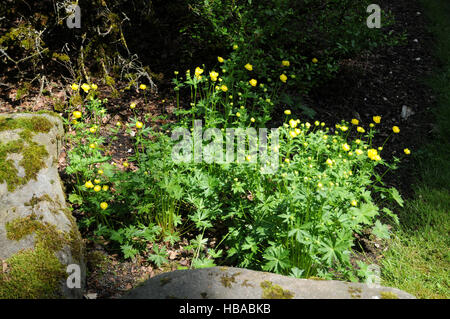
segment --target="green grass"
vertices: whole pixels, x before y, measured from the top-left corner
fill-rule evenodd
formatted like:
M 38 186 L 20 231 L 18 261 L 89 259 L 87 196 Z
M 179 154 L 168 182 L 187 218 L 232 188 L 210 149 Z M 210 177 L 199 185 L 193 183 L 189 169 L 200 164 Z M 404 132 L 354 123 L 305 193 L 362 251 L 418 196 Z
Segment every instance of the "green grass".
M 434 111 L 438 132 L 434 138 L 433 142 L 416 153 L 415 160 L 420 168 L 420 178 L 416 181 L 415 196 L 407 202 L 400 214 L 401 226 L 395 232 L 389 248 L 382 261 L 382 285 L 391 286 L 407 291 L 419 298 L 450 298 L 450 255 L 449 246 L 450 220 L 449 216 L 450 208 L 450 166 L 449 162 L 450 156 L 450 36 L 450 2 L 446 0 L 420 0 L 430 21 L 430 29 L 433 33 L 435 38 L 435 56 L 441 64 L 427 84 L 433 89 L 438 98 L 436 107 Z

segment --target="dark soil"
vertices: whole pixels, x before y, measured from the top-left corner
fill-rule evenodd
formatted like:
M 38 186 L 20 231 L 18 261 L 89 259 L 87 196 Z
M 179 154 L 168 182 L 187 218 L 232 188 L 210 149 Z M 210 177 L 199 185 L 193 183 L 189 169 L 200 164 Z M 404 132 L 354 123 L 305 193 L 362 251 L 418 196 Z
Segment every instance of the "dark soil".
M 383 142 L 392 131 L 392 126 L 398 125 L 402 132 L 393 136 L 383 149 L 382 157 L 388 160 L 394 156 L 403 158 L 401 167 L 393 174 L 387 174 L 384 179 L 386 185 L 396 187 L 405 199 L 411 196 L 415 169 L 409 158 L 404 155 L 403 148 L 409 148 L 413 154 L 417 150 L 432 137 L 433 121 L 430 110 L 434 103 L 434 98 L 430 90 L 424 83 L 435 63 L 431 57 L 432 38 L 426 30 L 426 21 L 418 4 L 413 0 L 400 0 L 394 1 L 384 0 L 379 3 L 384 10 L 392 10 L 396 20 L 393 30 L 407 32 L 407 40 L 399 46 L 380 49 L 374 53 L 364 53 L 353 59 L 343 61 L 341 69 L 336 78 L 316 89 L 304 98 L 307 104 L 317 112 L 316 120 L 324 121 L 329 127 L 343 119 L 348 121 L 357 117 L 366 128 L 375 114 L 383 117 L 379 128 L 381 132 L 374 141 L 376 146 L 381 146 Z M 161 272 L 176 269 L 177 265 L 190 266 L 190 256 L 183 249 L 185 243 L 169 248 L 171 264 L 163 269 L 158 269 L 146 260 L 144 256 L 129 262 L 122 262 L 118 256 L 108 251 L 108 243 L 103 241 L 86 240 L 88 249 L 88 280 L 87 285 L 89 298 L 117 298 L 143 280 Z M 171 90 L 170 80 L 173 70 L 180 66 L 167 65 L 165 77 L 161 76 L 160 93 L 147 93 L 145 104 L 142 92 L 126 91 L 118 99 L 110 95 L 107 87 L 102 87 L 97 80 L 102 97 L 107 97 L 109 114 L 102 129 L 106 136 L 110 127 L 115 126 L 117 121 L 125 121 L 133 115 L 128 105 L 134 101 L 141 116 L 146 114 L 150 115 L 147 124 L 157 129 L 168 122 L 159 115 L 169 115 L 174 107 L 174 94 Z M 15 99 L 20 83 L 10 83 L 9 79 L 0 75 L 0 112 L 16 112 L 46 110 L 65 111 L 57 107 L 68 100 L 71 91 L 69 86 L 61 84 L 59 79 L 51 79 L 43 92 L 33 87 L 22 99 Z M 354 261 L 363 260 L 376 263 L 386 248 L 386 244 L 373 238 L 368 232 L 357 236 L 356 247 L 357 256 Z M 120 166 L 133 151 L 130 139 L 124 134 L 119 134 L 117 140 L 111 142 L 109 149 L 112 160 Z M 64 175 L 65 161 L 64 151 L 60 159 L 60 172 L 66 184 L 70 184 L 69 176 Z M 412 112 L 411 116 L 402 119 L 401 112 L 405 107 Z M 84 234 L 87 239 L 90 234 Z

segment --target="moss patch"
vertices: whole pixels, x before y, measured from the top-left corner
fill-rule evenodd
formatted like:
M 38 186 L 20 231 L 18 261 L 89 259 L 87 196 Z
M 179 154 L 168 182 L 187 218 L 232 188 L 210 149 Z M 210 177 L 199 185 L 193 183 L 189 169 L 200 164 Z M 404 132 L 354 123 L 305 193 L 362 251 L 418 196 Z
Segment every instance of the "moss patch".
M 27 130 L 33 132 L 48 133 L 54 124 L 47 119 L 43 117 L 35 116 L 31 117 L 11 118 L 0 116 L 0 131 L 10 130 L 21 129 Z
M 4 143 L 0 143 L 0 183 L 7 183 L 8 191 L 14 191 L 18 186 L 27 184 L 30 179 L 36 179 L 38 173 L 42 168 L 46 167 L 44 159 L 49 155 L 45 147 L 31 140 L 35 133 L 48 133 L 54 124 L 46 118 L 37 116 L 20 118 L 9 118 L 2 116 L 0 119 L 0 131 L 21 129 L 19 140 L 11 141 Z M 18 171 L 13 160 L 8 159 L 8 155 L 16 153 L 21 154 L 22 158 L 18 164 L 25 169 L 25 176 L 21 177 L 18 175 Z
M 382 299 L 399 299 L 398 295 L 396 293 L 388 291 L 384 291 L 380 293 L 381 300 Z
M 348 289 L 349 295 L 350 293 L 351 298 L 356 299 L 362 298 L 361 297 L 362 289 L 358 287 L 349 287 Z
M 229 276 L 225 275 L 220 278 L 221 282 L 222 283 L 224 287 L 230 288 L 232 287 L 232 283 L 236 283 L 236 277 L 242 273 L 238 272 L 234 274 Z
M 65 233 L 57 230 L 55 226 L 41 221 L 41 219 L 33 213 L 26 217 L 16 219 L 6 224 L 7 238 L 11 240 L 20 240 L 28 235 L 35 234 L 35 244 L 34 248 L 22 250 L 5 261 L 8 266 L 7 272 L 0 272 L 0 298 L 60 298 L 60 288 L 61 282 L 67 275 L 65 271 L 65 267 L 58 259 L 54 253 L 61 250 L 64 246 L 69 245 L 72 249 L 72 256 L 77 252 L 73 250 L 73 242 L 80 239 L 71 232 Z
M 7 260 L 8 269 L 5 273 L 0 272 L 0 299 L 16 299 L 59 298 L 58 291 L 60 281 L 66 274 L 63 266 L 56 257 L 53 252 L 45 248 L 41 245 L 37 245 L 34 250 L 27 250 L 19 252 Z
M 51 197 L 47 194 L 45 194 L 40 197 L 35 197 L 34 194 L 30 201 L 24 204 L 25 206 L 29 206 L 33 207 L 37 205 L 39 202 L 43 201 L 47 201 L 51 203 L 55 202 L 50 198 Z
M 294 295 L 293 294 L 293 293 L 288 290 L 284 290 L 283 288 L 278 285 L 274 285 L 271 281 L 265 281 L 260 284 L 260 285 L 263 290 L 262 299 L 292 299 Z

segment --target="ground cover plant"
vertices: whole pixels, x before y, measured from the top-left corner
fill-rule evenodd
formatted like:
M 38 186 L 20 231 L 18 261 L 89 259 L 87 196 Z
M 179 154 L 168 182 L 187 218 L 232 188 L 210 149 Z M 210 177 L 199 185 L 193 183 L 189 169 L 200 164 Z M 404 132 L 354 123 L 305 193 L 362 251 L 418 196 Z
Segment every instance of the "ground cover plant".
M 270 150 L 282 164 L 279 170 L 272 174 L 263 174 L 265 163 L 253 161 L 249 152 L 243 154 L 247 163 L 207 163 L 177 163 L 171 155 L 177 142 L 160 132 L 154 132 L 136 116 L 127 123 L 119 123 L 135 140 L 135 154 L 124 163 L 125 171 L 103 163 L 109 159 L 104 156 L 104 140 L 96 136 L 104 110 L 87 83 L 85 93 L 78 93 L 79 88 L 75 87 L 76 94 L 85 94 L 88 100 L 85 110 L 72 112 L 72 125 L 75 131 L 74 148 L 69 154 L 70 165 L 66 169 L 67 173 L 76 175 L 76 190 L 68 199 L 80 206 L 80 210 L 86 213 L 81 223 L 93 229 L 96 235 L 105 237 L 119 245 L 126 259 L 148 249 L 147 243 L 175 243 L 188 229 L 196 234 L 189 247 L 195 252 L 192 267 L 205 267 L 214 265 L 214 259 L 222 256 L 225 247 L 227 252 L 222 262 L 299 277 L 321 276 L 327 278 L 364 279 L 371 274 L 362 262 L 356 271 L 349 262 L 354 239 L 353 234 L 369 227 L 379 238 L 389 238 L 388 228 L 376 218 L 381 212 L 396 221 L 396 216 L 380 201 L 375 204 L 371 193 L 379 193 L 384 200 L 394 200 L 402 206 L 403 202 L 396 188 L 384 187 L 380 176 L 374 169 L 378 164 L 387 167 L 384 173 L 396 167 L 397 157 L 391 165 L 380 157 L 385 142 L 377 147 L 371 143 L 382 117 L 374 115 L 372 123 L 364 129 L 356 118 L 349 123 L 344 121 L 330 129 L 322 122 L 311 123 L 295 118 L 289 109 L 284 110 L 285 122 L 279 129 L 280 143 Z M 264 127 L 270 118 L 270 103 L 264 94 L 267 84 L 258 85 L 255 79 L 233 85 L 232 74 L 208 73 L 198 66 L 192 73 L 188 70 L 185 78 L 175 79 L 176 89 L 187 87 L 191 95 L 190 109 L 178 110 L 174 113 L 184 119 L 174 125 L 183 125 L 193 131 L 196 119 L 204 120 L 205 126 L 223 129 L 230 127 L 247 128 L 253 125 Z M 214 228 L 218 222 L 227 228 L 217 248 L 205 251 L 205 230 Z M 167 261 L 165 249 L 153 244 L 148 258 L 158 266 Z M 255 115 L 262 109 L 267 111 L 265 117 Z M 400 129 L 394 125 L 391 135 L 400 133 Z M 134 170 L 126 169 L 133 162 Z M 243 69 L 251 71 L 248 63 Z M 136 106 L 130 103 L 133 112 Z M 411 153 L 405 147 L 405 154 Z

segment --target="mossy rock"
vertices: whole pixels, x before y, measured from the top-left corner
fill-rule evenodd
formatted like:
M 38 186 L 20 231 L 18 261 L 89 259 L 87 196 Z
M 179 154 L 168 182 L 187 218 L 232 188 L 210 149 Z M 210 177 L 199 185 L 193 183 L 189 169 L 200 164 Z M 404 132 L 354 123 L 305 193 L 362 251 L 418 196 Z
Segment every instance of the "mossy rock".
M 0 298 L 82 298 L 85 277 L 84 249 L 82 240 L 75 221 L 66 204 L 61 182 L 56 166 L 61 147 L 61 140 L 64 134 L 61 118 L 48 114 L 22 113 L 24 114 L 0 114 L 0 266 Z M 67 283 L 67 265 L 77 264 L 81 271 L 81 288 L 68 288 Z
M 147 280 L 124 296 L 125 299 L 164 299 L 168 298 L 183 299 L 305 299 L 380 299 L 395 296 L 401 299 L 410 299 L 414 297 L 398 289 L 359 283 L 351 283 L 339 281 L 301 279 L 269 273 L 230 267 L 213 267 L 208 268 L 189 270 L 180 270 L 164 273 Z

